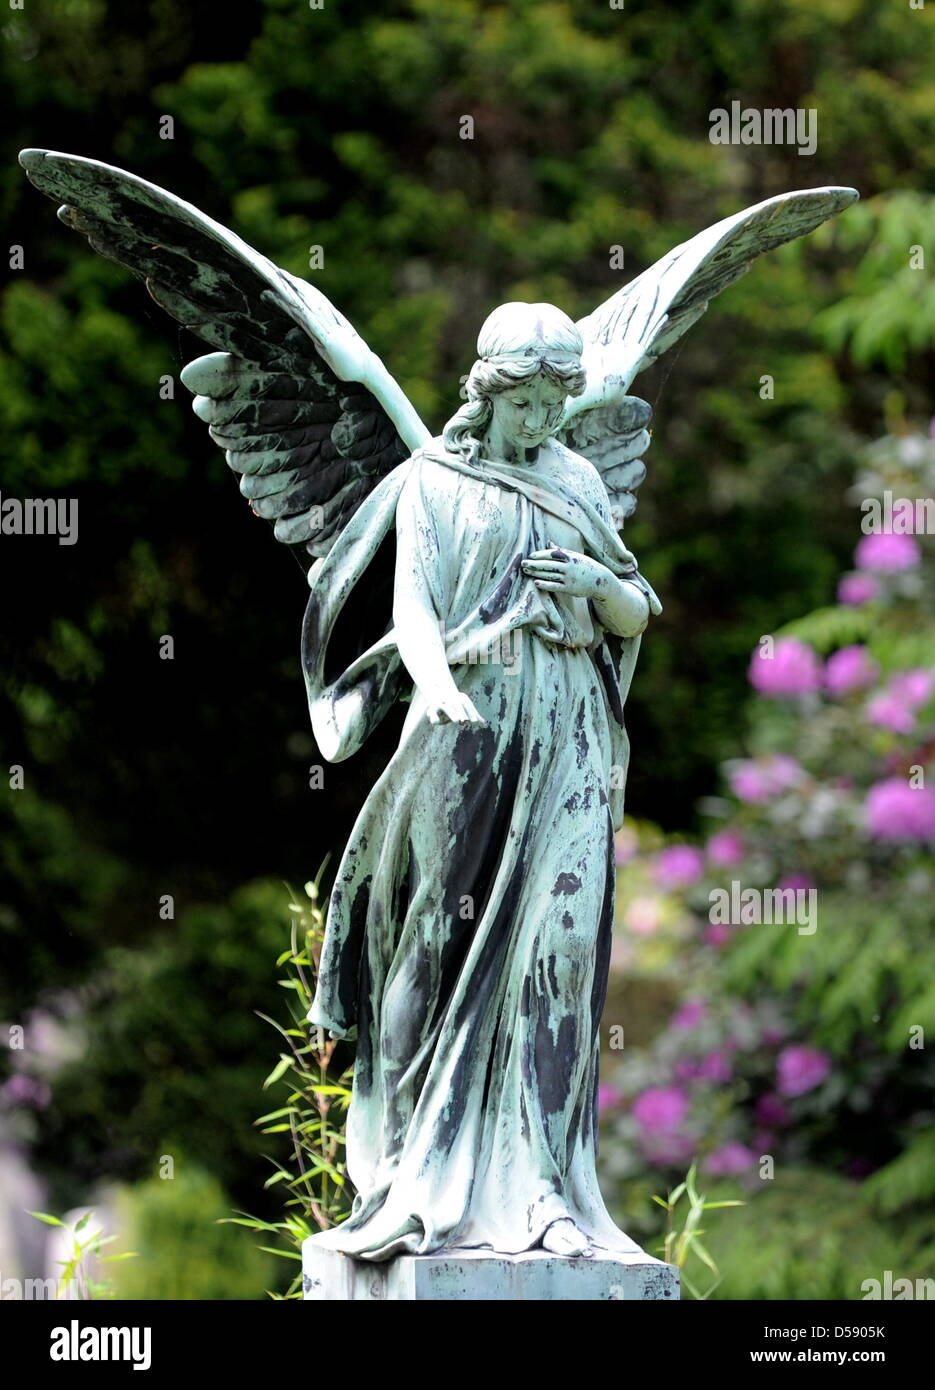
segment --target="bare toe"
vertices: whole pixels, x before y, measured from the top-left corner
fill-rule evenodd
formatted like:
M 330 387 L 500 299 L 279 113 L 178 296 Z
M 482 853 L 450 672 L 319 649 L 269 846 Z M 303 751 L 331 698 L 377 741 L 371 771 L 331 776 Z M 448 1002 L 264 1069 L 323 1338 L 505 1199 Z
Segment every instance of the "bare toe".
M 569 1218 L 564 1218 L 552 1223 L 547 1229 L 542 1238 L 542 1247 L 554 1254 L 572 1257 L 592 1257 L 593 1250 L 588 1240 Z

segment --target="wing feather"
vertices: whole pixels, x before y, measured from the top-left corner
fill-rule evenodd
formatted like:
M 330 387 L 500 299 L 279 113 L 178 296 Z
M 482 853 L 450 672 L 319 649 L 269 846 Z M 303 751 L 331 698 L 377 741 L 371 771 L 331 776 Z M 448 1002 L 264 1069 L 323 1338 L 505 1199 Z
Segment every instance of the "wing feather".
M 569 401 L 560 436 L 569 447 L 586 456 L 603 474 L 616 518 L 630 515 L 636 506 L 635 490 L 646 473 L 618 474 L 617 465 L 637 459 L 649 444 L 648 424 L 652 412 L 647 403 L 626 394 L 634 377 L 668 350 L 703 314 L 712 298 L 743 275 L 759 255 L 807 233 L 855 201 L 857 191 L 837 186 L 784 193 L 722 220 L 676 248 L 604 302 L 577 325 L 584 341 L 582 361 L 588 378 L 584 395 Z
M 215 351 L 195 360 L 182 371 L 182 381 L 196 396 L 192 406 L 223 450 L 255 512 L 273 521 L 276 538 L 321 556 L 378 480 L 428 439 L 430 434 L 388 371 L 331 303 L 313 287 L 282 270 L 190 204 L 128 172 L 91 160 L 44 150 L 26 150 L 19 156 L 29 178 L 43 193 L 63 203 L 58 215 L 66 225 L 86 236 L 92 248 L 142 277 L 153 300 Z

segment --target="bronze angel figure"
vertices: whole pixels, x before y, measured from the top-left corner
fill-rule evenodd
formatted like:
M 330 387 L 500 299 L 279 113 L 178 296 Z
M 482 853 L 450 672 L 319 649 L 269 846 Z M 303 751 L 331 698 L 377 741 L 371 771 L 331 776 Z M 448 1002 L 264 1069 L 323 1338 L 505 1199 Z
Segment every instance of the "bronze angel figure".
M 848 188 L 821 188 L 782 194 L 725 219 L 675 249 L 577 324 L 551 304 L 502 304 L 483 324 L 463 403 L 438 435 L 431 434 L 385 367 L 321 292 L 279 268 L 192 206 L 124 171 L 75 156 L 30 149 L 19 157 L 33 184 L 63 204 L 59 216 L 101 253 L 142 276 L 153 299 L 213 349 L 184 368 L 182 378 L 252 507 L 309 566 L 302 655 L 312 726 L 323 757 L 338 762 L 354 753 L 397 701 L 409 701 L 399 746 L 363 805 L 334 881 L 312 1022 L 357 1042 L 354 1091 L 348 1118 L 347 1168 L 357 1194 L 348 1220 L 315 1240 L 363 1260 L 470 1247 L 512 1254 L 541 1247 L 560 1255 L 639 1251 L 605 1211 L 595 1173 L 599 1025 L 607 981 L 614 902 L 613 835 L 621 823 L 629 749 L 623 713 L 643 631 L 661 604 L 619 535 L 644 478 L 650 408 L 627 391 L 635 375 L 669 348 L 761 253 L 810 231 L 858 196 Z

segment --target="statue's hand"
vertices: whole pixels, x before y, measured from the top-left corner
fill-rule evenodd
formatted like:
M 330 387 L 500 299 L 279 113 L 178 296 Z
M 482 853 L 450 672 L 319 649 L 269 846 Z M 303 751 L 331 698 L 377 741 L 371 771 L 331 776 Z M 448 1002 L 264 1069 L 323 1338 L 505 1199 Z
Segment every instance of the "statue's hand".
M 617 582 L 613 572 L 598 561 L 581 553 L 554 547 L 534 552 L 523 562 L 523 571 L 541 589 L 561 592 L 570 596 L 597 599 L 610 593 Z
M 455 723 L 463 726 L 486 727 L 486 722 L 480 715 L 469 697 L 456 690 L 453 694 L 442 699 L 429 702 L 427 713 L 428 721 L 434 724 Z

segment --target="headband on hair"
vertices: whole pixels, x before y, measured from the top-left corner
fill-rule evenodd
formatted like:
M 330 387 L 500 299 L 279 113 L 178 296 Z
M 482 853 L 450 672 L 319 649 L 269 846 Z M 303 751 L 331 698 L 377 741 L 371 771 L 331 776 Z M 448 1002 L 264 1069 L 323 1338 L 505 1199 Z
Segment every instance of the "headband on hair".
M 547 360 L 551 363 L 558 365 L 580 365 L 581 355 L 576 353 L 562 352 L 540 351 L 521 349 L 482 355 L 480 361 L 520 361 L 535 360 L 542 361 Z

